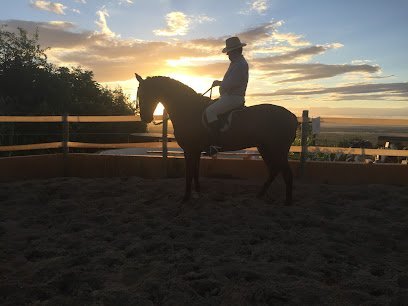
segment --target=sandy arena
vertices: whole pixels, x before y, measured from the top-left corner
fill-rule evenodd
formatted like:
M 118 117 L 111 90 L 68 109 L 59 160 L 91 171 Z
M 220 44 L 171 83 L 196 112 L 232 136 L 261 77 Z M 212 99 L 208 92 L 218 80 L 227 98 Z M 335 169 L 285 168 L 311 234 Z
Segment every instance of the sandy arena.
M 0 184 L 0 305 L 40 304 L 45 305 L 302 305 L 408 305 L 408 187 L 373 185 L 351 186 L 295 183 L 293 207 L 283 206 L 283 183 L 279 180 L 273 184 L 266 200 L 259 200 L 254 197 L 262 182 L 242 180 L 202 179 L 202 193 L 182 208 L 180 202 L 184 186 L 184 179 L 146 179 L 132 177 L 95 179 L 61 178 Z

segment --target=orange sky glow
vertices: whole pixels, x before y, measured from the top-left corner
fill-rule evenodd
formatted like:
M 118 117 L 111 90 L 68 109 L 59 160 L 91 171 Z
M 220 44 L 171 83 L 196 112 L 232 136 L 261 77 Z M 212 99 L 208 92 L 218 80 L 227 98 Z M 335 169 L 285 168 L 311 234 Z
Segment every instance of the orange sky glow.
M 134 76 L 135 71 L 143 77 L 161 75 L 176 79 L 186 84 L 199 93 L 206 91 L 211 85 L 213 80 L 221 80 L 229 64 L 227 56 L 221 53 L 227 37 L 236 35 L 247 44 L 243 51 L 250 68 L 246 102 L 248 106 L 261 103 L 270 103 L 284 106 L 298 114 L 303 109 L 313 110 L 312 116 L 327 115 L 339 115 L 408 117 L 408 65 L 406 58 L 408 20 L 404 14 L 408 8 L 408 4 L 401 1 L 390 4 L 381 1 L 367 2 L 337 2 L 317 0 L 312 4 L 301 1 L 263 0 L 235 1 L 199 0 L 192 2 L 167 0 L 137 1 L 70 1 L 66 0 L 54 1 L 19 0 L 15 1 L 3 1 L 0 5 L 0 23 L 15 31 L 20 27 L 33 34 L 38 28 L 40 44 L 47 49 L 48 60 L 59 66 L 80 67 L 93 71 L 97 82 L 110 87 L 121 86 L 131 100 L 135 99 L 138 84 Z M 213 97 L 219 95 L 215 89 Z

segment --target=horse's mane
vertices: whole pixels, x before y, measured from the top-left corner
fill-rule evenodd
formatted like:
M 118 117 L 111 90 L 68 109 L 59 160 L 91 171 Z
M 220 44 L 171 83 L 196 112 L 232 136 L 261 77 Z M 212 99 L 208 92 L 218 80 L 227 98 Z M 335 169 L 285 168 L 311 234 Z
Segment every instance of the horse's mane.
M 196 91 L 187 85 L 181 82 L 166 76 L 155 76 L 151 77 L 147 77 L 146 81 L 147 80 L 151 80 L 155 81 L 155 85 L 157 85 L 164 88 L 168 88 L 170 87 L 172 91 L 178 92 L 182 92 L 184 94 L 198 94 Z
M 149 80 L 154 82 L 154 86 L 158 88 L 164 88 L 168 89 L 172 92 L 180 95 L 189 99 L 182 99 L 189 102 L 189 104 L 193 100 L 207 105 L 211 103 L 211 99 L 198 93 L 193 89 L 187 85 L 177 80 L 164 76 L 155 76 L 151 77 L 147 77 L 146 80 L 147 82 Z

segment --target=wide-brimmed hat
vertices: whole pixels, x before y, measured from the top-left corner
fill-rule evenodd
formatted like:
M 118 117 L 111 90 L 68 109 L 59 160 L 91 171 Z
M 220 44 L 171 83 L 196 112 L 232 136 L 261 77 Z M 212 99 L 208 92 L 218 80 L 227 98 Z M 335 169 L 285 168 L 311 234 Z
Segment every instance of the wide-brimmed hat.
M 223 53 L 227 53 L 235 49 L 240 48 L 246 46 L 246 43 L 241 43 L 240 39 L 237 37 L 231 37 L 226 40 L 226 46 L 222 51 Z

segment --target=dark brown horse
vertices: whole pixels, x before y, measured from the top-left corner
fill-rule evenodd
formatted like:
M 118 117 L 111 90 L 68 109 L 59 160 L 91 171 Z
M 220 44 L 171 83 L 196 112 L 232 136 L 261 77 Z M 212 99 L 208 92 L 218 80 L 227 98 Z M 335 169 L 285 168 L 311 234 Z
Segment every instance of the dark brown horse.
M 196 192 L 200 191 L 199 178 L 199 164 L 202 151 L 210 145 L 210 137 L 207 129 L 202 122 L 202 113 L 212 100 L 199 94 L 189 87 L 180 82 L 167 77 L 156 76 L 144 79 L 136 74 L 139 85 L 137 96 L 139 101 L 141 119 L 149 124 L 153 119 L 153 113 L 159 101 L 163 104 L 173 124 L 175 137 L 179 145 L 184 151 L 186 166 L 186 183 L 183 201 L 187 201 L 191 195 L 191 189 L 193 178 Z M 288 161 L 288 153 L 295 136 L 298 123 L 296 116 L 283 107 L 269 104 L 262 104 L 245 108 L 233 114 L 231 126 L 226 131 L 221 133 L 218 138 L 219 143 L 225 151 L 238 150 L 256 146 L 269 170 L 269 176 L 257 196 L 263 196 L 277 175 L 282 173 L 286 186 L 286 204 L 292 204 L 292 193 L 293 177 Z

